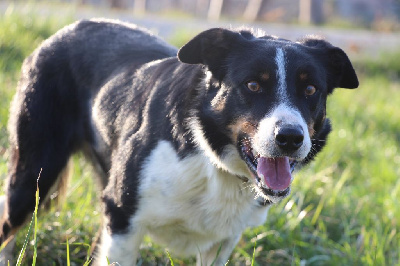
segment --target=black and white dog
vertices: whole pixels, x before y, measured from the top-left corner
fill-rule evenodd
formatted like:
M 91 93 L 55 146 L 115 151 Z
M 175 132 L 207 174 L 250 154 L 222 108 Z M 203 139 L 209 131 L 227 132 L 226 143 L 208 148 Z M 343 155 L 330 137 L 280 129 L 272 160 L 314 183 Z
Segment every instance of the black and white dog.
M 10 160 L 6 194 L 3 200 L 0 226 L 1 242 L 5 242 L 31 217 L 35 203 L 36 182 L 40 172 L 39 184 L 41 205 L 65 183 L 65 171 L 72 154 L 82 150 L 96 167 L 103 189 L 102 199 L 104 218 L 100 240 L 95 253 L 95 264 L 106 265 L 108 259 L 124 265 L 135 265 L 143 235 L 148 234 L 156 241 L 167 246 L 174 254 L 187 255 L 198 254 L 198 265 L 210 265 L 215 259 L 215 265 L 225 264 L 244 230 L 264 223 L 270 205 L 279 201 L 290 193 L 293 170 L 307 163 L 322 149 L 331 126 L 326 116 L 326 98 L 336 88 L 358 88 L 358 78 L 344 51 L 314 36 L 295 42 L 245 30 L 233 31 L 220 28 L 211 29 L 200 33 L 178 51 L 158 38 L 135 26 L 115 21 L 91 20 L 78 22 L 66 27 L 47 40 L 25 60 L 17 92 L 12 104 L 9 128 L 10 138 Z

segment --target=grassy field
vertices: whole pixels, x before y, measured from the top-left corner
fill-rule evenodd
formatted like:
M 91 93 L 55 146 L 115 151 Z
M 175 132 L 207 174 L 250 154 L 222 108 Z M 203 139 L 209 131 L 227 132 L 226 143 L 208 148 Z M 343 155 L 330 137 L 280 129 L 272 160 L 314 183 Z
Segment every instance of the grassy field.
M 229 265 L 250 265 L 254 253 L 255 257 L 254 265 L 400 265 L 400 259 L 400 152 L 400 54 L 385 54 L 380 60 L 361 60 L 356 63 L 361 85 L 357 90 L 337 89 L 328 104 L 328 115 L 333 123 L 334 130 L 325 149 L 311 165 L 296 175 L 292 195 L 271 209 L 266 225 L 245 232 L 242 239 L 232 255 Z M 99 193 L 91 179 L 90 166 L 86 165 L 81 156 L 77 155 L 74 159 L 73 177 L 66 200 L 62 205 L 40 215 L 37 233 L 38 239 L 38 265 L 67 265 L 67 239 L 69 244 L 69 256 L 72 265 L 83 265 L 87 259 L 89 247 L 98 229 L 100 219 L 98 199 Z M 0 17 L 0 178 L 3 183 L 7 173 L 7 133 L 6 129 L 9 103 L 14 93 L 22 60 L 45 38 L 70 21 L 70 19 L 57 17 L 42 19 L 36 16 L 28 16 L 15 12 L 9 12 Z M 167 252 L 147 239 L 141 250 L 142 265 L 170 265 Z M 23 264 L 30 265 L 34 251 L 32 237 L 30 237 Z M 21 249 L 27 233 L 27 228 L 18 233 L 16 257 Z M 192 265 L 193 259 L 181 260 L 172 254 L 174 265 Z M 182 36 L 178 36 L 174 43 L 182 42 Z

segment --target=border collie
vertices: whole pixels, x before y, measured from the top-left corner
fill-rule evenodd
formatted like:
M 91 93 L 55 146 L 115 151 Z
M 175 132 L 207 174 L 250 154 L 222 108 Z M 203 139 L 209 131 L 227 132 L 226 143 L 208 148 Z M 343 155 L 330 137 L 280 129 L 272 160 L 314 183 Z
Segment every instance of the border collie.
M 331 129 L 330 123 L 326 116 L 326 100 L 335 88 L 358 88 L 357 76 L 346 54 L 340 49 L 319 38 L 311 36 L 295 42 L 247 30 L 210 29 L 199 34 L 178 50 L 148 32 L 133 25 L 110 20 L 83 20 L 67 26 L 45 41 L 24 61 L 21 78 L 11 108 L 9 127 L 10 144 L 9 171 L 5 195 L 1 199 L 0 242 L 7 242 L 30 217 L 34 209 L 37 178 L 42 206 L 51 194 L 60 190 L 65 183 L 67 163 L 75 152 L 82 151 L 94 165 L 102 187 L 103 220 L 100 239 L 95 250 L 94 265 L 107 265 L 107 259 L 126 265 L 135 265 L 143 236 L 147 234 L 177 255 L 197 255 L 198 265 L 224 265 L 245 229 L 264 224 L 269 207 L 289 195 L 294 171 L 309 162 L 322 148 Z

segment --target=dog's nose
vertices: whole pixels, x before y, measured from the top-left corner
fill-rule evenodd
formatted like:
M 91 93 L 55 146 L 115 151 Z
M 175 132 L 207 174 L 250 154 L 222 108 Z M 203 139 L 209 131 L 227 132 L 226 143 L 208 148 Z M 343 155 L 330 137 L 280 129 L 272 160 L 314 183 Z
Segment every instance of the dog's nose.
M 287 127 L 282 127 L 276 128 L 275 133 L 275 143 L 283 150 L 287 152 L 293 152 L 297 150 L 302 146 L 304 138 L 304 134 L 303 130 L 299 127 L 289 126 L 285 126 Z

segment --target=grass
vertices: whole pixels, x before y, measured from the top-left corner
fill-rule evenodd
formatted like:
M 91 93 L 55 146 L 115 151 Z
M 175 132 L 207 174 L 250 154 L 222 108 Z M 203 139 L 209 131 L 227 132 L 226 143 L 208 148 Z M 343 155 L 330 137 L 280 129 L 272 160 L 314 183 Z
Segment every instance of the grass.
M 312 164 L 296 175 L 291 196 L 271 209 L 266 225 L 246 231 L 231 257 L 230 265 L 400 265 L 400 259 L 400 178 L 400 113 L 398 107 L 400 103 L 400 66 L 397 55 L 389 54 L 378 60 L 363 60 L 356 63 L 360 76 L 361 87 L 356 90 L 337 89 L 328 102 L 328 115 L 332 121 L 334 129 L 324 150 Z M 100 217 L 98 199 L 99 193 L 91 177 L 91 169 L 80 156 L 74 156 L 73 175 L 65 202 L 60 206 L 56 206 L 48 213 L 42 212 L 33 227 L 35 237 L 28 233 L 29 225 L 17 234 L 16 259 L 23 247 L 27 236 L 22 265 L 36 264 L 41 265 L 83 265 L 88 263 L 88 251 L 99 226 Z M 14 92 L 22 61 L 39 43 L 68 22 L 69 18 L 52 17 L 44 19 L 10 10 L 0 17 L 0 176 L 2 184 L 7 174 L 7 135 L 6 128 L 9 103 Z M 155 264 L 160 265 L 172 264 L 165 249 L 146 239 L 141 250 L 141 265 Z M 175 258 L 171 253 L 173 265 L 190 265 L 195 260 Z M 185 37 L 176 36 L 176 42 L 181 43 Z

